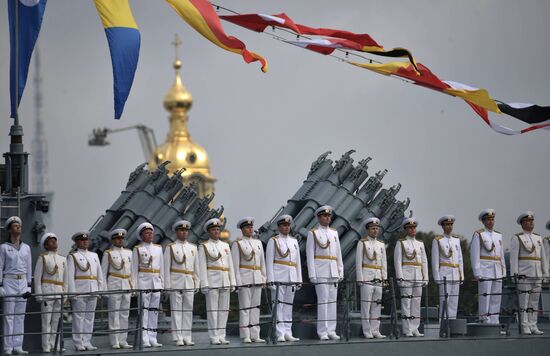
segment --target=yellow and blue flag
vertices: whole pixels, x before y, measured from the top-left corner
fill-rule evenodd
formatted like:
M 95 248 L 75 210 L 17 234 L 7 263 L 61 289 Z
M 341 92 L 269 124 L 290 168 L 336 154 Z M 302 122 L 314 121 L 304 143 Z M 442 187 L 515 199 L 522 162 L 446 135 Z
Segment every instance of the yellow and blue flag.
M 140 33 L 131 11 L 128 0 L 94 0 L 95 5 L 106 33 L 110 51 L 113 70 L 114 84 L 114 101 L 115 119 L 120 119 L 133 82 L 138 62 L 140 45 Z
M 10 85 L 11 107 L 11 117 L 15 119 L 17 116 L 17 110 L 26 84 L 29 66 L 33 50 L 41 28 L 42 21 L 46 6 L 47 0 L 8 0 L 8 14 L 10 37 Z

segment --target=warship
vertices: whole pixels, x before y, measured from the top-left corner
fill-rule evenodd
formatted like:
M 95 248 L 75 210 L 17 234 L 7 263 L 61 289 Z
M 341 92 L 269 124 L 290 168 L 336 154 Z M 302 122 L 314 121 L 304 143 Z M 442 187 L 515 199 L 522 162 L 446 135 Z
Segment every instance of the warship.
M 327 151 L 314 160 L 304 180 L 284 206 L 275 209 L 272 217 L 257 229 L 257 237 L 265 244 L 276 232 L 276 218 L 285 213 L 295 217 L 291 232 L 299 241 L 303 253 L 307 232 L 316 225 L 315 210 L 322 205 L 331 205 L 336 210 L 331 226 L 339 232 L 345 269 L 345 279 L 340 285 L 338 305 L 338 332 L 343 338 L 338 341 L 319 341 L 315 332 L 315 294 L 313 286 L 306 282 L 295 298 L 293 332 L 302 340 L 295 343 L 277 343 L 274 337 L 273 307 L 266 289 L 262 297 L 261 335 L 267 339 L 267 344 L 242 344 L 238 336 L 237 308 L 233 294 L 228 329 L 230 345 L 210 345 L 206 331 L 204 299 L 197 295 L 194 313 L 193 333 L 196 345 L 191 347 L 174 347 L 169 334 L 169 308 L 163 303 L 158 332 L 164 347 L 144 350 L 140 344 L 140 309 L 136 301 L 132 302 L 129 339 L 134 341 L 134 350 L 113 350 L 109 347 L 105 303 L 98 303 L 94 340 L 99 350 L 75 353 L 70 340 L 70 312 L 66 310 L 60 324 L 58 341 L 65 349 L 64 354 L 139 354 L 145 352 L 169 355 L 189 352 L 195 355 L 238 355 L 249 352 L 267 355 L 294 353 L 305 355 L 360 355 L 364 354 L 393 355 L 398 354 L 421 355 L 515 355 L 519 353 L 543 354 L 550 345 L 548 310 L 539 316 L 541 329 L 546 332 L 545 336 L 522 336 L 517 327 L 517 311 L 514 284 L 507 284 L 500 325 L 479 324 L 475 313 L 461 311 L 457 320 L 438 320 L 439 297 L 433 293 L 434 282 L 425 288 L 422 306 L 422 329 L 426 336 L 422 338 L 405 338 L 400 333 L 399 293 L 391 277 L 384 291 L 384 305 L 381 330 L 390 337 L 380 340 L 369 340 L 362 338 L 357 287 L 355 281 L 355 248 L 357 241 L 366 234 L 361 222 L 370 215 L 381 219 L 381 238 L 389 247 L 399 233 L 400 223 L 405 215 L 411 216 L 409 198 L 396 198 L 402 187 L 401 183 L 385 188 L 382 181 L 388 172 L 384 170 L 369 174 L 368 167 L 371 158 L 367 157 L 355 163 L 352 149 L 334 161 L 330 158 L 331 152 Z M 155 226 L 154 241 L 164 246 L 176 239 L 170 227 L 174 220 L 181 218 L 188 220 L 193 224 L 189 239 L 196 243 L 205 238 L 202 228 L 203 223 L 212 217 L 220 217 L 225 223 L 223 206 L 215 207 L 214 182 L 206 150 L 192 140 L 187 127 L 188 113 L 192 105 L 192 96 L 183 85 L 180 74 L 181 62 L 177 58 L 174 64 L 176 79 L 164 100 L 164 106 L 170 115 L 170 129 L 165 143 L 158 146 L 148 143 L 143 147 L 149 162 L 140 164 L 130 174 L 126 185 L 105 213 L 90 224 L 91 249 L 101 255 L 109 246 L 108 232 L 115 228 L 127 228 L 130 238 L 124 243 L 129 249 L 136 244 L 135 232 L 139 224 L 147 220 Z M 30 192 L 28 185 L 29 170 L 28 163 L 29 153 L 23 148 L 23 127 L 16 117 L 10 129 L 10 146 L 0 167 L 0 225 L 11 215 L 20 216 L 24 222 L 22 240 L 31 245 L 34 262 L 40 252 L 38 244 L 40 235 L 45 231 L 49 204 L 46 192 Z M 31 296 L 27 308 L 25 348 L 38 355 L 40 327 L 38 302 Z M 90 144 L 103 145 L 109 129 L 97 129 L 90 140 Z M 465 282 L 463 289 L 475 290 L 474 280 Z

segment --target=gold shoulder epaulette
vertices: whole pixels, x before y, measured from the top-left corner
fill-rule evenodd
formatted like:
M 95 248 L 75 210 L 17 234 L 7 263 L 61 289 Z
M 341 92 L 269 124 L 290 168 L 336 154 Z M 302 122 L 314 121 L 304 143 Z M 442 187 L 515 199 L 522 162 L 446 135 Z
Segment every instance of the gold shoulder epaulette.
M 105 249 L 105 253 L 110 253 L 111 251 L 111 249 L 107 249 L 106 251 Z
M 337 231 L 335 228 L 329 227 L 330 230 Z
M 49 253 L 46 252 L 42 252 L 44 253 L 40 253 L 40 256 L 45 256 Z
M 278 236 L 278 235 L 274 235 L 269 239 L 276 240 Z
M 160 244 L 153 244 L 153 246 L 162 247 Z
M 131 251 L 132 250 L 124 247 L 122 249 L 127 251 Z
M 318 229 L 317 226 L 316 226 L 311 229 L 309 230 L 312 232 L 318 231 L 316 230 Z
M 176 243 L 176 242 L 172 242 L 167 245 L 170 246 L 177 244 Z
M 443 237 L 439 235 L 435 237 L 435 240 L 439 241 L 439 239 L 440 241 Z
M 137 248 L 141 247 L 141 244 L 138 244 L 134 246 L 133 249 L 137 249 Z
M 484 229 L 479 229 L 475 231 L 476 233 L 480 234 L 485 231 L 484 230 Z
M 364 237 L 359 240 L 362 242 L 369 240 L 368 239 L 368 237 Z
M 208 240 L 204 240 L 199 242 L 200 245 L 204 245 L 204 244 L 208 243 Z
M 233 241 L 237 242 L 242 240 L 242 238 L 241 238 L 237 238 L 237 239 Z
M 403 238 L 400 238 L 399 241 L 404 241 L 407 239 Z

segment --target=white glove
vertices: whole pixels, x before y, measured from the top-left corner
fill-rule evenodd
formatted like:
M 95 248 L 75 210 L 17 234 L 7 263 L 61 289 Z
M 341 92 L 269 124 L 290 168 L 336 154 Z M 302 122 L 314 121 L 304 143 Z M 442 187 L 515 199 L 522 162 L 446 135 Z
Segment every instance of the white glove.
M 274 283 L 269 283 L 269 289 L 273 290 L 271 291 L 276 291 L 277 287 Z
M 207 295 L 209 293 L 209 289 L 211 288 L 205 287 L 203 288 L 201 288 L 201 292 L 205 295 Z
M 318 279 L 315 277 L 310 277 L 310 281 L 312 284 L 316 284 L 318 283 Z
M 195 288 L 193 292 L 195 294 L 199 292 L 201 290 L 199 288 Z
M 236 291 L 236 287 L 235 286 L 231 286 L 230 289 L 230 293 L 231 293 Z
M 422 285 L 423 287 L 428 285 L 428 281 L 424 280 L 422 283 Z
M 26 290 L 27 293 L 31 293 L 31 288 L 29 285 Z
M 298 283 L 297 285 L 296 283 L 296 291 L 300 290 L 302 287 L 302 283 Z

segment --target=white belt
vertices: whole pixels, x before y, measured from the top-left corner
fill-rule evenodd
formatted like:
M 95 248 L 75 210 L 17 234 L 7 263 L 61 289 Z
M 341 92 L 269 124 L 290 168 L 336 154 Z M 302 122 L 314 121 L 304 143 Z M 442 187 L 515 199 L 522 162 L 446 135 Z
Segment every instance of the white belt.
M 3 277 L 5 279 L 14 279 L 18 280 L 22 279 L 26 279 L 26 274 L 4 274 Z

